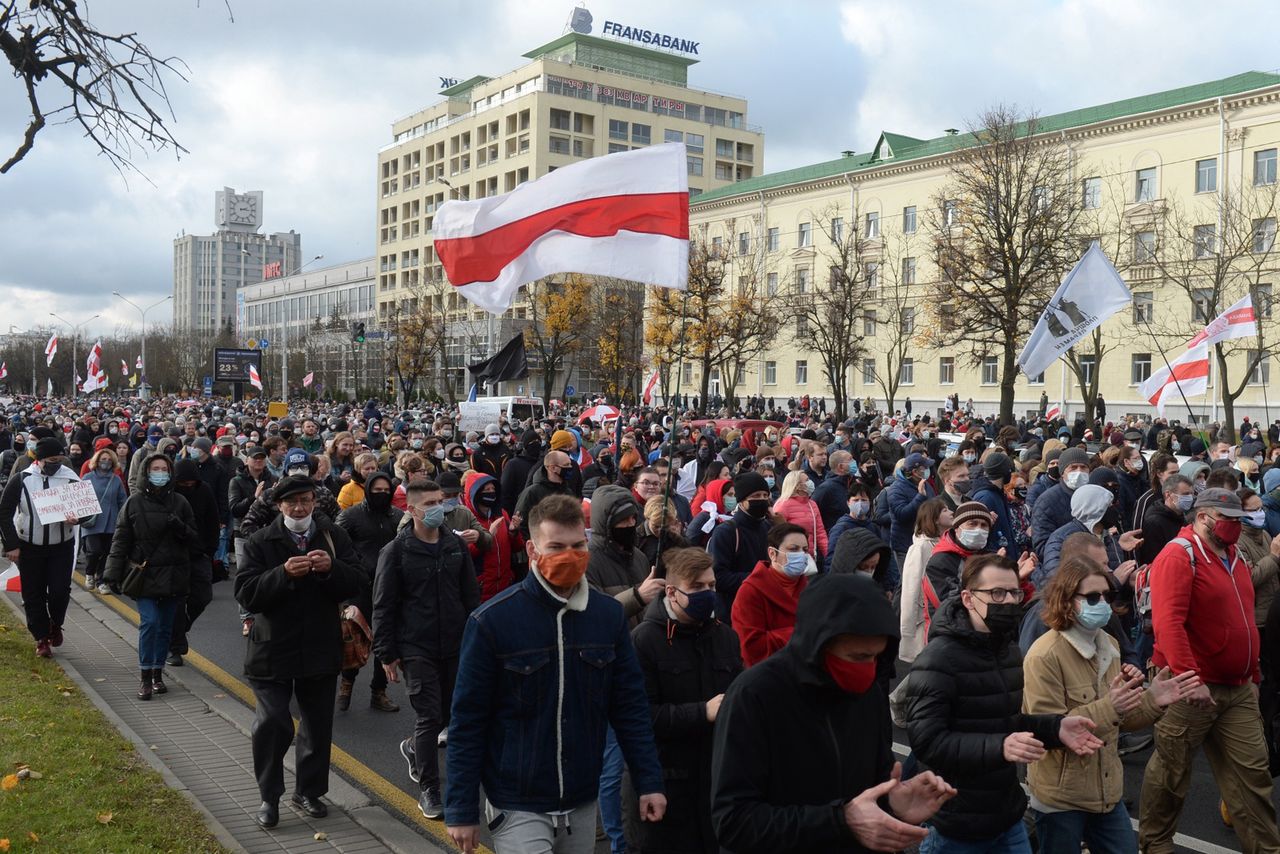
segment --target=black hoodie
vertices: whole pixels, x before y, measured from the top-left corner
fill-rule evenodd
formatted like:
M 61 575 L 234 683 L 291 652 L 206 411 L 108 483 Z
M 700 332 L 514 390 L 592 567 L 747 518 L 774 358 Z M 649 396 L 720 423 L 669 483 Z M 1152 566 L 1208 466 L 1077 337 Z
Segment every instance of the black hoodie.
M 878 555 L 879 559 L 875 569 L 869 576 L 884 590 L 886 577 L 893 568 L 894 559 L 889 545 L 872 532 L 864 528 L 851 528 L 844 533 L 836 545 L 829 569 L 830 576 L 859 573 L 859 565 L 873 555 Z M 890 638 L 884 651 L 877 658 L 877 678 L 886 694 L 890 689 L 890 684 L 896 673 L 896 664 L 899 643 L 897 638 Z
M 795 631 L 784 649 L 740 675 L 729 688 L 718 714 L 713 745 L 712 816 L 722 851 L 738 854 L 778 854 L 820 851 L 829 854 L 866 851 L 846 825 L 842 804 L 889 778 L 894 762 L 887 699 L 877 683 L 861 696 L 839 690 L 822 663 L 827 643 L 839 634 L 898 636 L 897 620 L 879 585 L 860 574 L 829 576 L 807 587 L 799 599 Z
M 525 430 L 521 437 L 519 453 L 508 460 L 502 470 L 499 485 L 500 504 L 509 516 L 513 514 L 520 494 L 526 486 L 531 472 L 539 465 L 543 452 L 543 448 L 539 434 L 531 428 Z

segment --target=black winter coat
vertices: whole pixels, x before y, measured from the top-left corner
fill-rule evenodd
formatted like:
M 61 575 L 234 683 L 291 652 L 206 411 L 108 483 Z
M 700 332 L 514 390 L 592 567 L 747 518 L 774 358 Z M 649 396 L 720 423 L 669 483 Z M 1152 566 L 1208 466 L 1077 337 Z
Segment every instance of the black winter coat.
M 246 470 L 241 472 L 231 479 L 228 489 L 228 496 L 230 515 L 238 532 L 240 522 L 246 515 L 256 499 L 256 492 L 258 484 L 262 482 L 266 483 L 265 491 L 275 484 L 275 479 L 265 467 L 260 481 L 255 479 Z
M 211 560 L 218 549 L 219 531 L 219 520 L 214 498 L 207 484 L 197 481 L 191 489 L 184 489 L 175 485 L 174 492 L 185 499 L 191 507 L 194 518 L 194 526 L 198 536 L 191 543 L 192 547 Z
M 427 544 L 418 539 L 412 525 L 405 527 L 380 553 L 374 582 L 373 603 L 374 648 L 380 660 L 387 663 L 410 657 L 448 658 L 458 656 L 464 627 L 469 616 L 480 604 L 480 594 L 475 569 L 467 546 L 447 528 L 441 528 L 436 554 L 432 554 Z
M 535 442 L 531 444 L 522 444 L 520 453 L 509 459 L 503 468 L 499 481 L 500 504 L 509 515 L 514 513 L 518 499 L 525 488 L 531 472 L 538 466 L 541 458 L 541 445 Z
M 146 563 L 141 587 L 132 592 L 136 598 L 163 598 L 185 595 L 189 588 L 193 547 L 198 540 L 193 512 L 187 501 L 168 486 L 157 489 L 148 485 L 144 490 L 135 492 L 127 499 L 118 516 L 104 575 L 108 584 L 121 585 L 129 571 L 129 563 Z
M 957 796 L 943 805 L 931 822 L 943 836 L 972 842 L 994 838 L 1021 820 L 1028 800 L 1020 785 L 1016 766 L 1003 758 L 1003 742 L 1013 732 L 1030 731 L 1049 749 L 1062 747 L 1057 735 L 1062 715 L 1026 715 L 1021 712 L 1023 683 L 1022 656 L 1014 637 L 999 641 L 974 629 L 959 595 L 944 600 L 933 618 L 928 644 L 913 663 L 907 687 L 907 729 L 911 747 L 919 761 L 958 790 Z
M 313 531 L 306 551 L 319 549 L 331 554 L 331 569 L 327 574 L 314 573 L 291 579 L 282 566 L 288 558 L 304 554 L 296 545 L 281 516 L 249 537 L 238 557 L 238 569 L 235 578 L 235 597 L 239 603 L 256 617 L 249 634 L 245 664 L 246 675 L 257 678 L 304 678 L 336 675 L 341 668 L 343 650 L 338 605 L 360 594 L 361 580 L 358 557 L 347 534 L 318 513 L 313 516 Z
M 230 477 L 225 466 L 211 456 L 201 461 L 196 462 L 195 466 L 201 481 L 209 487 L 220 524 L 229 524 L 230 520 L 228 497 L 228 489 Z
M 339 514 L 336 524 L 348 534 L 358 554 L 361 572 L 365 580 L 364 589 L 355 602 L 367 619 L 372 619 L 372 589 L 380 551 L 394 539 L 404 512 L 392 506 L 385 514 L 375 513 L 364 500 L 360 503 L 348 508 Z
M 638 823 L 641 854 L 677 854 L 681 852 L 717 852 L 710 804 L 713 724 L 706 718 L 706 701 L 724 692 L 743 669 L 737 635 L 729 626 L 714 620 L 696 626 L 670 619 L 663 596 L 651 601 L 632 636 L 644 678 L 669 807 L 661 823 Z
M 846 825 L 842 804 L 889 778 L 893 764 L 891 727 L 886 697 L 877 683 L 861 696 L 847 693 L 837 687 L 822 664 L 824 645 L 837 634 L 867 632 L 869 607 L 846 596 L 816 594 L 820 588 L 831 590 L 861 585 L 877 598 L 884 594 L 866 580 L 850 576 L 832 576 L 812 584 L 800 598 L 795 632 L 785 648 L 741 674 L 727 690 L 714 730 L 712 769 L 712 816 L 721 850 L 733 854 L 841 854 L 866 851 Z

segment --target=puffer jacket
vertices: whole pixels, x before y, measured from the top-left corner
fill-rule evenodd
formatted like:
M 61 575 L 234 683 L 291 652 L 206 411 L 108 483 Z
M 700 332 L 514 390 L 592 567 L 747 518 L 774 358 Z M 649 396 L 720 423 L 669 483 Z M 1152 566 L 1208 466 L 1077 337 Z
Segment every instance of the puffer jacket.
M 1003 758 L 1003 742 L 1013 732 L 1030 732 L 1049 749 L 1062 747 L 1058 735 L 1062 714 L 1032 715 L 1022 714 L 1023 660 L 1014 637 L 998 642 L 990 635 L 975 631 L 959 595 L 943 601 L 934 617 L 927 646 L 915 660 L 907 686 L 907 729 L 912 750 L 925 767 L 936 772 L 959 791 L 956 797 L 944 804 L 931 822 L 943 836 L 964 841 L 980 841 L 995 838 L 1021 820 L 1028 800 L 1019 784 L 1017 767 Z
M 479 587 L 470 554 L 462 540 L 446 527 L 441 527 L 438 547 L 433 554 L 410 526 L 402 529 L 380 553 L 374 584 L 373 603 L 374 648 L 381 661 L 390 662 L 406 657 L 450 658 L 458 655 L 467 618 L 479 605 Z
M 925 621 L 922 607 L 923 599 L 922 585 L 925 569 L 939 540 L 916 533 L 902 570 L 900 608 L 900 637 L 899 656 L 903 661 L 912 662 L 927 643 Z
M 910 547 L 914 531 L 916 516 L 919 506 L 937 494 L 931 486 L 926 485 L 924 493 L 920 493 L 916 484 L 899 471 L 893 478 L 888 490 L 888 503 L 891 519 L 890 544 L 894 552 L 904 554 Z
M 649 565 L 643 551 L 637 547 L 625 551 L 611 540 L 608 531 L 620 521 L 638 516 L 639 510 L 629 490 L 622 486 L 606 485 L 596 490 L 591 503 L 593 533 L 589 545 L 589 559 L 586 577 L 591 588 L 611 596 L 621 604 L 628 620 L 636 620 L 646 606 L 638 594 L 638 587 L 649 574 Z
M 806 550 L 815 560 L 820 570 L 825 566 L 828 549 L 828 539 L 820 508 L 811 498 L 794 496 L 776 502 L 773 506 L 772 512 L 783 519 L 804 529 L 806 536 Z
M 542 444 L 538 433 L 532 429 L 526 429 L 520 439 L 519 453 L 508 460 L 502 471 L 499 490 L 501 506 L 508 515 L 514 514 L 518 499 L 532 471 L 540 466 L 542 451 Z
M 1036 499 L 1032 514 L 1032 537 L 1033 547 L 1038 556 L 1043 559 L 1048 540 L 1053 533 L 1072 519 L 1071 508 L 1072 491 L 1062 481 L 1047 490 Z
M 145 563 L 141 585 L 130 592 L 132 597 L 158 599 L 185 595 L 189 589 L 194 545 L 199 541 L 193 512 L 187 501 L 175 493 L 171 485 L 155 488 L 148 483 L 142 490 L 133 493 L 120 511 L 106 564 L 104 576 L 108 584 L 121 585 L 129 571 L 130 563 Z
M 1255 595 L 1255 620 L 1259 628 L 1263 627 L 1272 602 L 1280 588 L 1280 562 L 1270 553 L 1271 537 L 1267 533 L 1265 528 L 1254 528 L 1244 524 L 1237 544 L 1241 557 L 1249 564 Z
M 1111 811 L 1123 797 L 1124 768 L 1118 753 L 1118 733 L 1145 729 L 1162 716 L 1149 691 L 1144 694 L 1141 704 L 1123 715 L 1117 711 L 1109 695 L 1109 685 L 1120 674 L 1123 661 L 1115 639 L 1101 629 L 1091 633 L 1074 626 L 1066 631 L 1048 631 L 1032 645 L 1022 666 L 1025 680 L 1023 711 L 1031 715 L 1083 715 L 1095 723 L 1094 733 L 1105 745 L 1091 756 L 1079 756 L 1069 750 L 1053 750 L 1028 767 L 1028 782 L 1034 801 L 1056 810 L 1076 810 L 1097 814 Z
M 342 511 L 336 521 L 336 525 L 347 533 L 358 556 L 359 567 L 362 577 L 361 593 L 345 604 L 355 604 L 367 619 L 372 619 L 372 591 L 380 552 L 396 535 L 403 512 L 391 506 L 386 513 L 376 513 L 368 504 L 366 500 L 359 504 Z M 371 476 L 371 478 L 380 477 L 390 481 L 383 472 Z
M 125 489 L 118 472 L 100 472 L 96 468 L 90 470 L 83 479 L 92 484 L 102 510 L 94 519 L 92 524 L 82 526 L 80 533 L 82 537 L 97 534 L 110 534 L 114 532 L 119 514 L 127 498 Z

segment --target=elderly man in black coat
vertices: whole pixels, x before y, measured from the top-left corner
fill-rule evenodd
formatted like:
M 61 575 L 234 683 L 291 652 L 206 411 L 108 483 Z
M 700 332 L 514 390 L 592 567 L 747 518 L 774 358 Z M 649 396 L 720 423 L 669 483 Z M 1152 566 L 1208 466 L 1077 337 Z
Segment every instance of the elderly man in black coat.
M 278 800 L 284 792 L 283 758 L 294 737 L 289 700 L 297 697 L 300 721 L 297 750 L 297 790 L 291 800 L 309 816 L 322 818 L 328 810 L 320 799 L 327 791 L 337 677 L 342 664 L 342 641 L 338 605 L 360 594 L 363 581 L 357 555 L 346 532 L 321 515 L 314 515 L 316 485 L 309 477 L 288 476 L 273 489 L 273 499 L 283 514 L 249 538 L 235 581 L 235 597 L 246 610 L 258 615 L 248 636 L 245 669 L 257 700 L 252 735 L 254 766 L 262 800 L 256 819 L 264 828 L 274 827 L 278 821 Z

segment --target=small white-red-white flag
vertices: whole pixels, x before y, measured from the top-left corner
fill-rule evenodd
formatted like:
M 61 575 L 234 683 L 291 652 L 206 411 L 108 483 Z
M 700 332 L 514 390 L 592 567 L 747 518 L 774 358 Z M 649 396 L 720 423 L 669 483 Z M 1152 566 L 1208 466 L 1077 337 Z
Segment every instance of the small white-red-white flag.
M 121 358 L 121 375 L 127 377 L 129 374 L 129 369 L 126 361 Z
M 659 378 L 659 371 L 655 368 L 648 378 L 643 392 L 642 399 L 643 404 L 647 406 L 652 404 L 653 396 L 653 392 Z
M 4 379 L 8 377 L 7 366 L 7 361 L 0 363 L 0 379 Z
M 1053 420 L 1060 417 L 1064 411 L 1064 407 L 1062 403 L 1058 403 L 1049 407 L 1046 412 L 1045 416 L 1046 420 Z
M 1168 365 L 1153 372 L 1147 381 L 1142 384 L 1141 393 L 1163 416 L 1166 404 L 1171 401 L 1178 401 L 1184 396 L 1203 395 L 1207 390 L 1210 362 L 1208 341 L 1202 341 L 1189 349 Z
M 506 312 L 518 287 L 555 273 L 576 273 L 614 277 L 657 286 L 685 289 L 688 278 L 688 185 L 686 148 L 683 143 L 670 143 L 584 160 L 522 185 L 508 194 L 469 201 L 447 201 L 438 210 L 433 223 L 434 245 L 449 280 L 467 300 L 492 313 Z
M 141 355 L 138 355 L 135 365 L 135 369 L 139 371 L 143 370 L 143 360 Z
M 264 388 L 256 366 L 249 364 L 249 383 L 261 391 Z
M 308 372 L 303 379 L 303 387 L 309 387 L 312 385 L 314 378 L 314 372 Z
M 1257 336 L 1256 317 L 1250 295 L 1246 294 L 1243 298 L 1215 318 L 1187 344 L 1188 348 L 1193 348 L 1202 343 L 1213 344 L 1235 339 Z
M 50 366 L 56 354 L 58 345 L 58 337 L 56 333 L 54 333 L 49 340 L 46 346 L 45 352 L 46 358 L 46 367 Z

